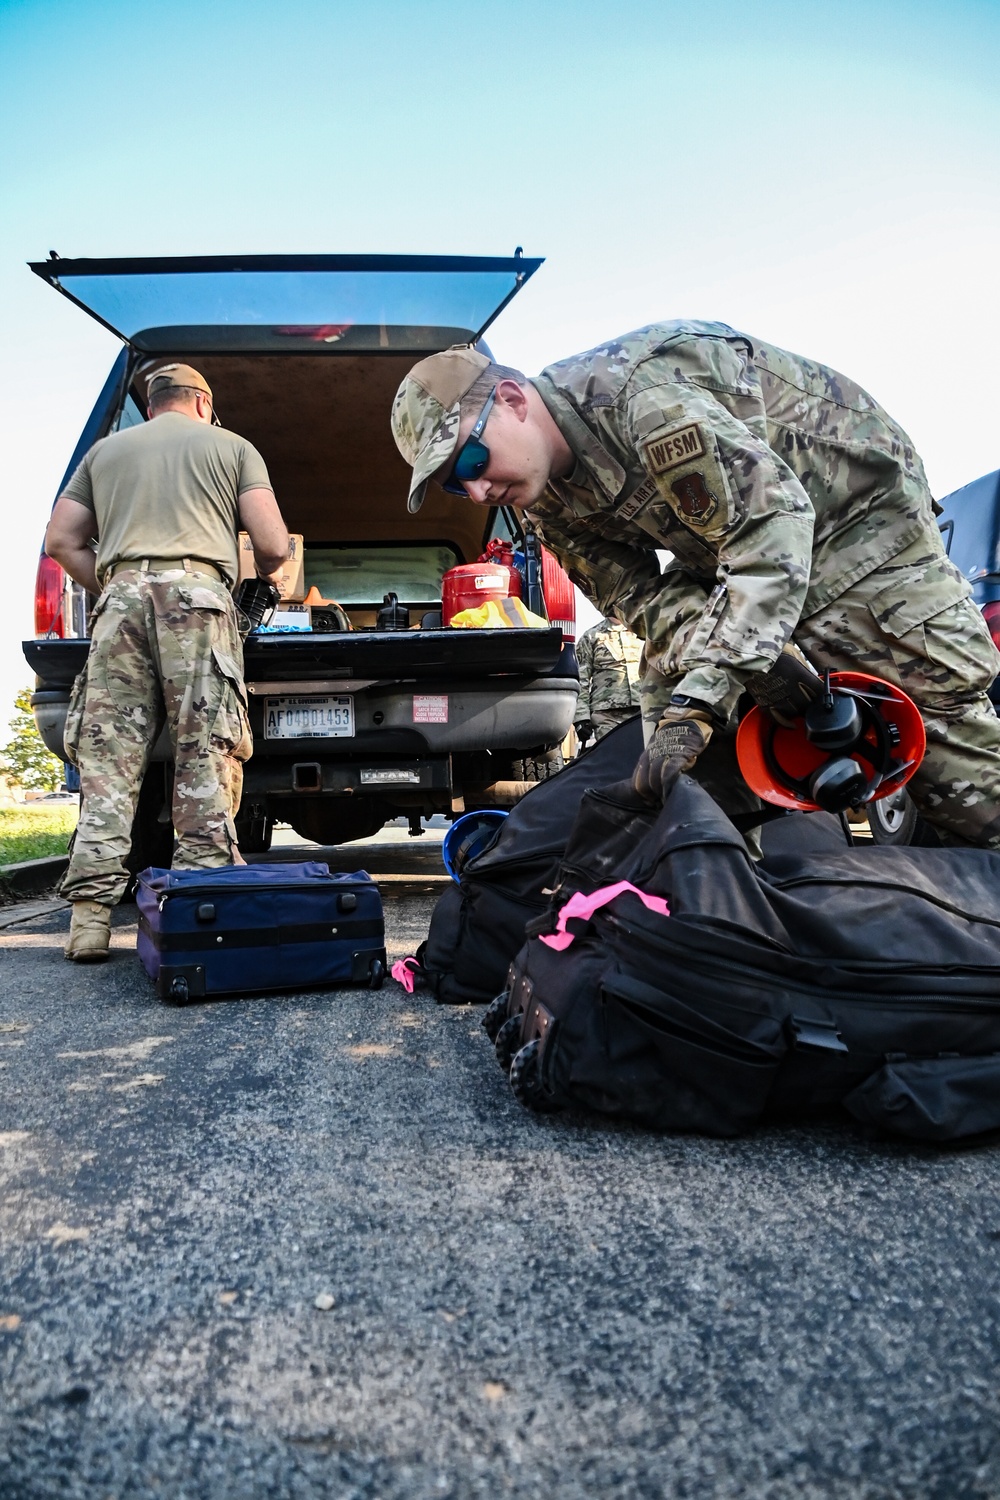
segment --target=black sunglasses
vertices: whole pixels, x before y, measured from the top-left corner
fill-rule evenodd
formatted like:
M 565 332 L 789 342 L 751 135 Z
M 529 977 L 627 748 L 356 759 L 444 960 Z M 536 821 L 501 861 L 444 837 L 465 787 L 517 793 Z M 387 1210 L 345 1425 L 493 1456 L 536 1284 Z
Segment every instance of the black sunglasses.
M 463 481 L 474 481 L 481 477 L 489 463 L 490 451 L 480 440 L 494 402 L 497 389 L 494 385 L 476 422 L 458 453 L 448 479 L 442 482 L 442 488 L 448 493 L 462 496 L 466 495 Z

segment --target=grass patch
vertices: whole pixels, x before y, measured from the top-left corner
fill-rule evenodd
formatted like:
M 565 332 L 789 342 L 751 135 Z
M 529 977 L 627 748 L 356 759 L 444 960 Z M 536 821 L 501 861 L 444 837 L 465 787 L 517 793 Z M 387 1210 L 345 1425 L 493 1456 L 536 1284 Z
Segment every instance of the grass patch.
M 0 808 L 0 867 L 24 860 L 66 853 L 70 836 L 77 823 L 78 809 L 75 804 L 29 804 L 12 808 Z

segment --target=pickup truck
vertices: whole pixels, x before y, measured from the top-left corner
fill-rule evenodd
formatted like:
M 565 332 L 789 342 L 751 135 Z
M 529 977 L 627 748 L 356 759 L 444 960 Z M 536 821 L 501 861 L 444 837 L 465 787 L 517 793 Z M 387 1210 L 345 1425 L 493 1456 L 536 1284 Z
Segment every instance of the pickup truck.
M 542 262 L 514 257 L 270 256 L 113 260 L 49 259 L 30 268 L 120 338 L 123 345 L 66 469 L 66 479 L 97 438 L 145 419 L 145 383 L 158 365 L 178 360 L 194 364 L 208 378 L 223 424 L 250 440 L 264 456 L 289 531 L 303 537 L 304 587 L 338 603 L 344 615 L 316 611 L 306 632 L 250 634 L 245 645 L 246 682 L 255 749 L 246 771 L 238 834 L 244 852 L 267 850 L 275 821 L 287 822 L 303 837 L 328 845 L 368 836 L 390 818 L 406 815 L 415 834 L 429 816 L 509 803 L 521 785 L 559 767 L 559 746 L 572 722 L 577 692 L 574 590 L 556 560 L 540 548 L 533 608 L 549 621 L 546 629 L 453 629 L 441 624 L 442 575 L 457 564 L 475 562 L 495 537 L 530 556 L 534 545 L 513 511 L 484 510 L 435 488 L 416 517 L 406 511 L 408 472 L 390 435 L 389 412 L 396 387 L 415 360 L 457 342 L 481 343 L 486 329 Z M 59 757 L 70 687 L 87 656 L 90 599 L 44 554 L 38 568 L 34 636 L 22 649 L 37 678 L 32 707 L 42 739 Z M 162 734 L 139 796 L 131 865 L 170 864 L 170 749 Z M 399 612 L 378 616 L 390 592 L 409 613 L 405 629 Z

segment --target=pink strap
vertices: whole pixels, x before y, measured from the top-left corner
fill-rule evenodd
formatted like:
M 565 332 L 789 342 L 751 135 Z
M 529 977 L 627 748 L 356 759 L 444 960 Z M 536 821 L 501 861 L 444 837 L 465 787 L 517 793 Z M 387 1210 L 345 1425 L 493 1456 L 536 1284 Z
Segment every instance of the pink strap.
M 636 895 L 649 910 L 664 916 L 669 916 L 669 907 L 664 899 L 644 893 L 627 881 L 622 881 L 610 886 L 602 888 L 587 896 L 578 893 L 572 896 L 560 911 L 555 934 L 541 936 L 540 941 L 556 951 L 563 951 L 574 942 L 574 936 L 566 930 L 568 920 L 572 918 L 590 919 L 594 913 L 624 892 L 630 892 Z
M 390 971 L 393 979 L 400 983 L 408 994 L 413 994 L 415 986 L 415 976 L 420 970 L 420 965 L 415 957 L 407 957 L 395 962 L 392 966 Z

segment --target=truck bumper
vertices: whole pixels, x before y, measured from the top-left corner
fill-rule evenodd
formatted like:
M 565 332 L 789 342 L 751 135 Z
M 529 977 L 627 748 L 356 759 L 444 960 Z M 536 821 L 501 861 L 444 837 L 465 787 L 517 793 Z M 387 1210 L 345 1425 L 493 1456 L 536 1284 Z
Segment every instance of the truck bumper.
M 303 683 L 249 683 L 249 711 L 254 740 L 254 763 L 314 761 L 327 764 L 402 756 L 406 762 L 486 750 L 516 753 L 559 743 L 572 724 L 580 684 L 573 678 L 545 677 L 515 684 L 508 678 L 477 682 L 361 683 L 346 681 L 323 686 L 324 690 L 350 694 L 354 698 L 355 735 L 341 738 L 268 739 L 266 732 L 267 700 L 293 693 L 300 696 L 320 695 L 318 687 Z M 64 760 L 63 736 L 70 689 L 51 687 L 37 690 L 31 700 L 38 731 L 49 750 Z M 153 749 L 153 761 L 168 761 L 171 757 L 169 738 L 164 730 Z

